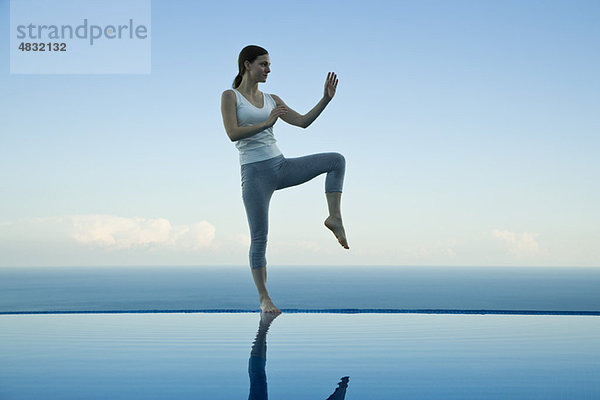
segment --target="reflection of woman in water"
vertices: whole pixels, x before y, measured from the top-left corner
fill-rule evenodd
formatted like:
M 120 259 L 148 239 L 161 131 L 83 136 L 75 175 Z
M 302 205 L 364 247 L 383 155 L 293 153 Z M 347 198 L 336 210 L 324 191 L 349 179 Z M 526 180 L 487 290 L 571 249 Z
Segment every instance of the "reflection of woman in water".
M 234 81 L 233 88 L 223 91 L 221 102 L 221 110 L 225 129 L 231 141 L 235 142 L 240 154 L 242 193 L 251 235 L 251 241 L 249 258 L 252 275 L 258 291 L 261 311 L 268 312 L 281 312 L 271 300 L 266 287 L 266 249 L 268 229 L 268 210 L 271 197 L 274 191 L 306 182 L 323 173 L 327 173 L 325 184 L 325 192 L 330 214 L 324 222 L 325 226 L 332 231 L 342 246 L 348 249 L 340 208 L 341 198 L 345 169 L 345 159 L 340 153 L 323 153 L 294 158 L 285 158 L 277 146 L 273 131 L 273 126 L 279 118 L 292 125 L 306 128 L 317 118 L 335 95 L 338 80 L 335 73 L 328 73 L 322 99 L 304 116 L 289 108 L 277 95 L 264 93 L 258 90 L 258 82 L 265 82 L 270 71 L 270 61 L 268 51 L 258 46 L 246 46 L 240 53 L 238 60 L 239 72 Z
M 252 347 L 248 366 L 248 370 L 250 379 L 250 387 L 249 400 L 267 400 L 268 396 L 266 372 L 265 368 L 266 364 L 266 352 L 267 348 L 266 341 L 267 333 L 270 326 L 273 321 L 278 315 L 277 313 L 261 313 L 261 317 L 257 334 Z M 325 400 L 345 400 L 346 389 L 348 385 L 349 377 L 342 377 L 333 394 Z

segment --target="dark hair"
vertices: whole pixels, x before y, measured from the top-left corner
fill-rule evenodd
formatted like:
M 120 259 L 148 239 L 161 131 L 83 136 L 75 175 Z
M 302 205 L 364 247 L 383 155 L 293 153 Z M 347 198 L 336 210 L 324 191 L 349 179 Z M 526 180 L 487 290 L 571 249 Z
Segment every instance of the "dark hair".
M 255 61 L 257 57 L 261 55 L 268 54 L 267 50 L 259 46 L 253 45 L 248 45 L 242 49 L 239 55 L 238 60 L 239 73 L 234 79 L 232 87 L 237 88 L 241 83 L 245 70 L 244 62 L 248 61 L 251 63 Z

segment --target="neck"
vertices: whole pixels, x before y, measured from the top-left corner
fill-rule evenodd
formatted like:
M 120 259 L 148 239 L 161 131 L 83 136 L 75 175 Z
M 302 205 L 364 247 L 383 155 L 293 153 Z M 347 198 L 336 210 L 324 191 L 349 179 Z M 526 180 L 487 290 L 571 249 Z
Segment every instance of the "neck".
M 257 81 L 253 81 L 247 78 L 247 75 L 245 75 L 242 80 L 240 84 L 236 89 L 241 92 L 244 93 L 251 94 L 249 95 L 254 95 L 258 93 L 258 83 Z

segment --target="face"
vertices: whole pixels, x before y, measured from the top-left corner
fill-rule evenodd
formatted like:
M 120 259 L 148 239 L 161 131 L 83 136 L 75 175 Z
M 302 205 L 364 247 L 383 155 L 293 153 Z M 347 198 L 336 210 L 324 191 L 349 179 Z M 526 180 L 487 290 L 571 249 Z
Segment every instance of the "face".
M 245 61 L 246 70 L 250 73 L 250 77 L 254 80 L 260 82 L 266 82 L 267 76 L 270 72 L 270 62 L 269 55 L 265 54 L 257 57 L 252 63 Z

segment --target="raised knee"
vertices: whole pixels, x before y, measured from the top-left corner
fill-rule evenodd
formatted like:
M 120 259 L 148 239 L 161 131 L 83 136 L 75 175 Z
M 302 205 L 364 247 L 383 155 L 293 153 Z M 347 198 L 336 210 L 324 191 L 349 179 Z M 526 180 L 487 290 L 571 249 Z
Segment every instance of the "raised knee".
M 342 167 L 345 167 L 345 158 L 342 154 L 338 153 L 333 153 L 335 158 L 335 162 Z

